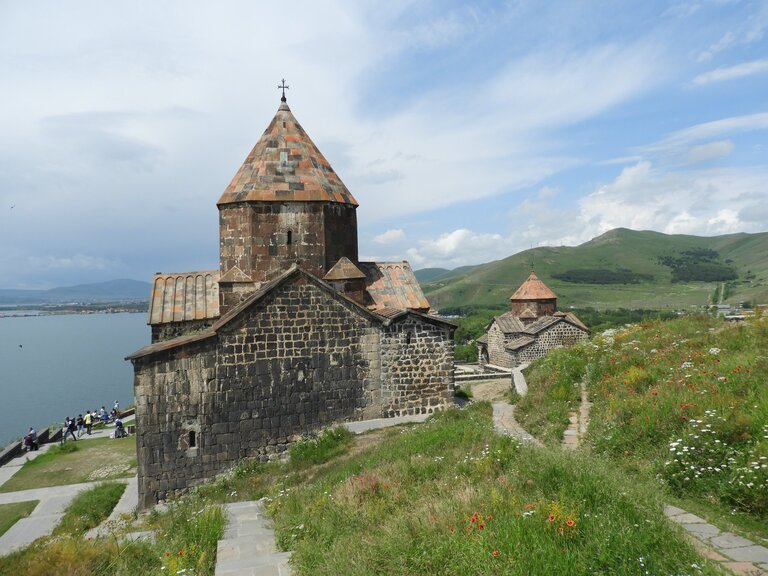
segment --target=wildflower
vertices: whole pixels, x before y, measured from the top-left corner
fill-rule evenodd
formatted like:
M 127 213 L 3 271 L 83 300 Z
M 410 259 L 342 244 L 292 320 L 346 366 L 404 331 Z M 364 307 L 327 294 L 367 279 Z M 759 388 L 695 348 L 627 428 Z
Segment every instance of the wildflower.
M 548 518 L 549 523 L 550 522 L 554 522 L 555 518 L 556 519 L 555 515 L 551 514 L 550 514 Z
M 566 521 L 566 525 L 569 527 L 573 527 L 575 525 L 575 521 L 572 519 L 567 519 Z
M 499 549 L 498 551 L 497 549 L 493 551 L 492 554 L 493 557 L 498 557 L 499 555 Z

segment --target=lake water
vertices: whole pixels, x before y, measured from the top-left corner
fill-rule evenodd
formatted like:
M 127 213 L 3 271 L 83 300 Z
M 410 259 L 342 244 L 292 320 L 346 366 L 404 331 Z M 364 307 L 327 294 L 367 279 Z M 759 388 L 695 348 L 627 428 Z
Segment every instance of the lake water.
M 86 410 L 98 409 L 103 405 L 110 410 L 117 399 L 123 408 L 133 403 L 133 366 L 124 357 L 150 342 L 150 330 L 146 323 L 147 314 L 127 314 L 58 315 L 50 316 L 0 317 L 0 448 L 14 438 L 22 436 L 31 425 L 40 430 L 53 423 L 61 423 L 66 416 L 76 416 Z

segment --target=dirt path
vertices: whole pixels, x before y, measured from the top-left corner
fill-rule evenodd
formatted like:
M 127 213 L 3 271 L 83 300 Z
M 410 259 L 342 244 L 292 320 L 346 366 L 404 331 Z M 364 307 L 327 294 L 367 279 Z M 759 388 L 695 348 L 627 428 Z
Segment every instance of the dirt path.
M 498 401 L 507 400 L 506 393 L 512 389 L 512 385 L 510 381 L 505 379 L 489 380 L 474 382 L 471 386 L 473 401 Z

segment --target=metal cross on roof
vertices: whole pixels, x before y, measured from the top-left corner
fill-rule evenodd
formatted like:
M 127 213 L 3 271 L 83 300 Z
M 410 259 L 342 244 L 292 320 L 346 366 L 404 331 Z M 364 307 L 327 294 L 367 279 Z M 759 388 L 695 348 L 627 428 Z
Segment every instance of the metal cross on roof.
M 285 90 L 290 88 L 289 87 L 289 86 L 285 84 L 285 80 L 284 77 L 281 81 L 281 85 L 276 86 L 282 90 L 282 95 L 281 100 L 282 102 L 286 102 Z

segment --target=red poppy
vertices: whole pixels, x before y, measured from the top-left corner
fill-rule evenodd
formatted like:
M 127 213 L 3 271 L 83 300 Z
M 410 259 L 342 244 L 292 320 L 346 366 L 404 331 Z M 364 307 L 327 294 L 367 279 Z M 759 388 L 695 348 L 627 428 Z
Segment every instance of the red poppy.
M 566 525 L 569 527 L 573 527 L 575 525 L 575 521 L 572 519 L 567 519 L 566 521 Z
M 556 518 L 555 515 L 551 514 L 548 518 L 549 522 L 553 522 L 555 519 Z
M 492 556 L 494 557 L 498 557 L 499 555 L 499 550 L 495 550 L 492 552 Z

